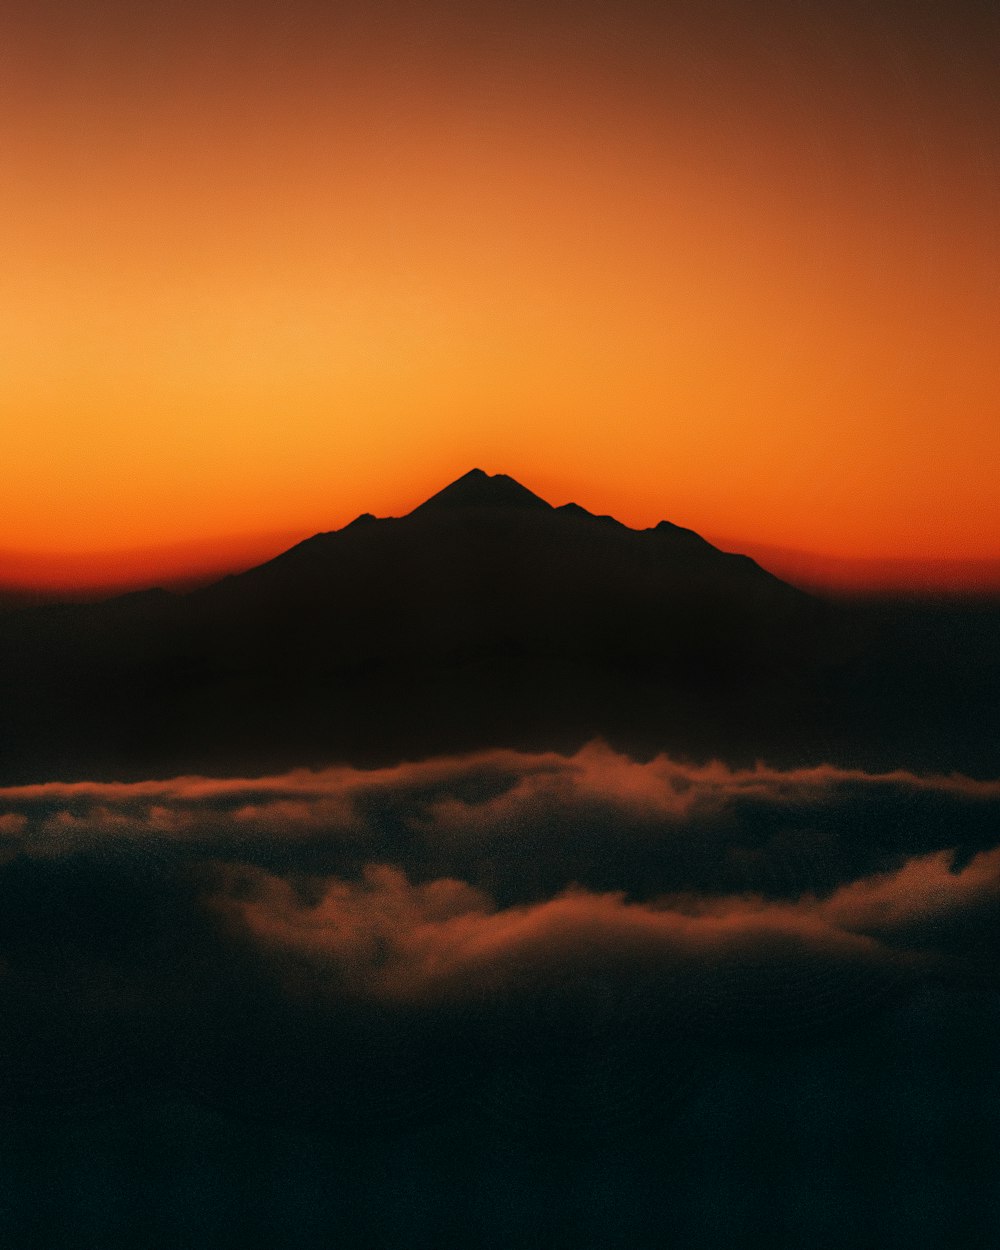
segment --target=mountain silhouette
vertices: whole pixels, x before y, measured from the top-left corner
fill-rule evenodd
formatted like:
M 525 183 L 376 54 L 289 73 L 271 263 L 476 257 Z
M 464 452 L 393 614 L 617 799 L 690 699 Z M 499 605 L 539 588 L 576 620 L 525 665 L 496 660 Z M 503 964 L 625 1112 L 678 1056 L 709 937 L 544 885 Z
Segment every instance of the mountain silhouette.
M 413 513 L 423 513 L 444 508 L 516 507 L 520 508 L 551 509 L 551 505 L 506 474 L 489 475 L 479 468 L 470 471 L 438 492 L 416 508 Z
M 683 756 L 753 760 L 986 767 L 976 753 L 992 750 L 990 711 L 997 670 L 993 608 L 951 613 L 896 604 L 879 615 L 833 605 L 786 584 L 743 556 L 720 551 L 692 531 L 665 522 L 641 531 L 573 504 L 555 508 L 510 477 L 472 470 L 401 518 L 363 515 L 339 530 L 315 535 L 260 566 L 190 593 L 142 592 L 96 604 L 46 605 L 0 616 L 2 723 L 0 727 L 0 780 L 9 783 L 51 778 L 163 776 L 179 772 L 248 773 L 344 760 L 365 764 L 492 746 L 571 750 L 597 735 L 640 756 L 664 749 Z

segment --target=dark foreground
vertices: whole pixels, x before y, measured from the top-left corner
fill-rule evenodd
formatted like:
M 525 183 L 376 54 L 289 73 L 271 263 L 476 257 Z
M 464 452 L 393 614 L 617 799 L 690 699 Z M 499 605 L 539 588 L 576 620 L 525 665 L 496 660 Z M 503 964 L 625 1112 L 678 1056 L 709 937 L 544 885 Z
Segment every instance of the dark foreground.
M 0 1244 L 13 1247 L 462 1247 L 993 1247 L 1000 1214 L 1000 975 L 1000 634 L 996 604 L 824 604 L 669 524 L 640 533 L 574 508 L 553 509 L 509 480 L 471 474 L 402 520 L 362 519 L 242 576 L 184 597 L 153 593 L 97 605 L 44 607 L 0 616 Z

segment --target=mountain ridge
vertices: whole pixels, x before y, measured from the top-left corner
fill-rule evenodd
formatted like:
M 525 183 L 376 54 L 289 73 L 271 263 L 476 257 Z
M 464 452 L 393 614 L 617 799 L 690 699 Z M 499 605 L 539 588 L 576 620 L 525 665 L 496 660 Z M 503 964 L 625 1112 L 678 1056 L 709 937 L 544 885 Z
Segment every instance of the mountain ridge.
M 552 506 L 510 477 L 476 471 L 464 475 L 400 518 L 362 515 L 338 530 L 315 534 L 260 565 L 185 593 L 141 592 L 98 603 L 29 608 L 0 616 L 0 784 L 66 778 L 258 773 L 338 761 L 366 764 L 498 746 L 571 750 L 596 736 L 639 756 L 664 751 L 686 758 L 811 763 L 833 760 L 879 768 L 922 761 L 942 767 L 984 767 L 997 664 L 993 618 L 906 616 L 886 623 L 836 606 L 783 582 L 743 555 L 721 551 L 692 531 L 666 522 L 639 531 L 575 505 Z
M 594 514 L 575 502 L 554 506 L 507 474 L 488 474 L 477 467 L 462 475 L 401 516 L 378 517 L 366 511 L 339 529 L 317 532 L 268 560 L 222 579 L 227 584 L 285 561 L 295 553 L 315 553 L 344 535 L 357 533 L 359 529 L 381 528 L 381 533 L 408 523 L 449 526 L 458 521 L 483 527 L 492 515 L 495 523 L 530 526 L 535 522 L 558 524 L 563 520 L 591 525 L 652 541 L 668 539 L 677 544 L 675 554 L 700 552 L 746 568 L 752 568 L 771 584 L 779 585 L 804 598 L 812 597 L 766 570 L 749 556 L 725 551 L 710 543 L 695 531 L 664 520 L 651 527 L 636 529 L 609 515 Z M 187 592 L 194 595 L 210 591 L 218 582 Z
M 411 510 L 409 516 L 443 508 L 482 507 L 501 507 L 542 508 L 551 510 L 551 505 L 508 474 L 487 474 L 482 469 L 474 468 L 453 481 Z

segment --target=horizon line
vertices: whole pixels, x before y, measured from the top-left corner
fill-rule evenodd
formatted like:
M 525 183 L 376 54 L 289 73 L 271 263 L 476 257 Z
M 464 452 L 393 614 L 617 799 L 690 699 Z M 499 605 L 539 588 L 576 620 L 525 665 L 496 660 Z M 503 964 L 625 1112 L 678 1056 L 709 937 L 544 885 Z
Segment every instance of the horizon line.
M 250 569 L 319 534 L 340 532 L 358 518 L 353 517 L 330 529 L 292 526 L 110 548 L 43 550 L 12 547 L 0 548 L 0 600 L 67 601 L 104 598 L 154 588 L 183 592 Z M 974 557 L 885 553 L 869 555 L 844 554 L 723 535 L 709 527 L 694 531 L 720 550 L 749 556 L 770 573 L 802 589 L 821 593 L 877 595 L 911 593 L 954 596 L 992 596 L 1000 593 L 1000 556 Z M 375 518 L 379 520 L 401 519 L 459 482 L 478 475 L 490 480 L 498 477 L 522 486 L 515 476 L 473 468 L 405 511 Z M 574 500 L 548 505 L 555 510 L 571 505 L 591 511 Z M 656 526 L 634 526 L 619 520 L 624 527 L 639 534 Z

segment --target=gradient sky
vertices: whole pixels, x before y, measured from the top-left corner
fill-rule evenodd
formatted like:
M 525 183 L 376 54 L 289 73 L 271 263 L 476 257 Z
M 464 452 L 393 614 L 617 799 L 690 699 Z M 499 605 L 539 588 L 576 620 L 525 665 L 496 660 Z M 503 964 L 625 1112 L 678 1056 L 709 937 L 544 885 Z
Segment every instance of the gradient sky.
M 668 519 L 743 544 L 811 551 L 835 563 L 931 560 L 953 570 L 1000 558 L 1000 235 L 1000 102 L 996 80 L 1000 17 L 992 4 L 715 0 L 699 3 L 311 3 L 97 4 L 13 3 L 0 15 L 0 244 L 5 262 L 0 307 L 0 562 L 16 580 L 97 580 L 131 564 L 208 566 L 208 544 L 234 562 L 284 538 L 340 526 L 362 511 L 398 514 L 472 466 L 511 473 L 556 504 L 571 498 L 638 526 Z M 171 557 L 112 554 L 164 547 Z

